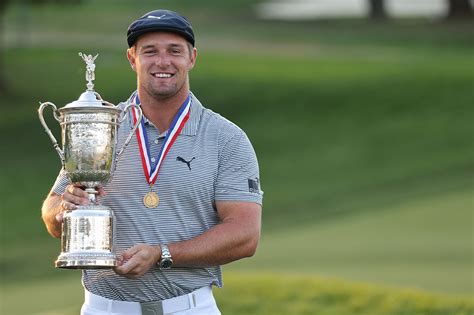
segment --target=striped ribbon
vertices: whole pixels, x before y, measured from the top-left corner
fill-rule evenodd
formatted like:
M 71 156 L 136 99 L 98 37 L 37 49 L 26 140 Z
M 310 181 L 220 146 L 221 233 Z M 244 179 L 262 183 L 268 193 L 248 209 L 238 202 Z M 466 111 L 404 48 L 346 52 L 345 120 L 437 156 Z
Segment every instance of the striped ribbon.
M 142 162 L 144 173 L 148 183 L 152 185 L 157 181 L 159 170 L 168 152 L 180 133 L 185 124 L 189 118 L 190 113 L 191 98 L 189 94 L 185 101 L 181 106 L 174 118 L 169 129 L 162 147 L 156 159 L 156 165 L 152 164 L 149 144 L 143 118 L 139 126 L 136 131 L 136 135 L 138 140 L 138 144 Z M 135 91 L 135 96 L 130 99 L 134 99 L 135 104 L 140 105 L 140 101 L 137 93 Z M 138 116 L 137 109 L 133 109 L 133 114 L 134 122 L 136 123 Z

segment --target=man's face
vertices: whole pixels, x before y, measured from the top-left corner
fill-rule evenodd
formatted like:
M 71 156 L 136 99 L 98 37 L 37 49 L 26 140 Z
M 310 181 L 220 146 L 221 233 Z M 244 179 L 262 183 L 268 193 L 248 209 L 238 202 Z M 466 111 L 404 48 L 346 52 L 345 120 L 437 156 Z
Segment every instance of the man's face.
M 185 39 L 177 34 L 166 32 L 152 32 L 140 36 L 134 46 L 126 52 L 133 70 L 137 73 L 138 86 L 155 99 L 164 99 L 172 97 L 180 93 L 185 93 L 189 90 L 188 73 L 194 66 L 196 59 L 196 49 L 191 47 Z

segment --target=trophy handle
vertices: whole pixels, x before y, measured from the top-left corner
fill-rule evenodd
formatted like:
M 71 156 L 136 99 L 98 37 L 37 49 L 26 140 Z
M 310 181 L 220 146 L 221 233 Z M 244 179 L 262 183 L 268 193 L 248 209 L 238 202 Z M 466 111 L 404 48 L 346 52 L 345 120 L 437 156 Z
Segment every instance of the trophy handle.
M 44 119 L 43 115 L 43 111 L 46 107 L 51 106 L 53 107 L 53 114 L 55 119 L 59 122 L 60 122 L 60 116 L 58 115 L 58 111 L 56 106 L 53 103 L 49 102 L 40 103 L 40 106 L 38 110 L 38 113 L 40 121 L 43 126 L 45 131 L 48 135 L 52 141 L 53 145 L 57 152 L 61 160 L 61 161 L 63 168 L 65 164 L 65 160 L 64 153 L 59 146 L 56 139 L 47 125 L 47 124 Z
M 125 141 L 119 152 L 117 154 L 115 161 L 115 165 L 117 165 L 117 163 L 125 149 L 131 140 L 136 130 L 140 124 L 141 123 L 142 115 L 142 111 L 139 105 L 135 104 L 128 104 L 124 109 L 120 118 L 119 119 L 119 124 L 121 124 L 125 119 L 128 115 L 129 112 L 135 108 L 138 112 L 138 116 L 139 116 L 131 131 Z

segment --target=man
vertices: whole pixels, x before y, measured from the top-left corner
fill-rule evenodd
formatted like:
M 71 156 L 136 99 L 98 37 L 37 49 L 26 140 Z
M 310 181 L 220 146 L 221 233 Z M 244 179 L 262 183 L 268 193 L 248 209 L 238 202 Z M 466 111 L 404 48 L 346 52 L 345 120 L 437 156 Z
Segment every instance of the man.
M 203 107 L 190 90 L 188 73 L 195 65 L 197 54 L 192 27 L 185 18 L 172 11 L 158 10 L 146 14 L 130 24 L 127 34 L 128 45 L 127 56 L 131 66 L 137 77 L 137 90 L 122 107 L 131 102 L 139 103 L 144 115 L 140 127 L 119 161 L 112 180 L 101 189 L 101 203 L 112 208 L 116 217 L 115 246 L 121 258 L 117 267 L 112 270 L 83 270 L 83 282 L 86 298 L 80 314 L 220 314 L 211 291 L 212 286 L 222 287 L 221 265 L 255 254 L 260 234 L 262 193 L 259 183 L 259 172 L 255 153 L 245 133 L 223 117 Z M 78 185 L 69 185 L 62 170 L 43 206 L 42 217 L 51 236 L 60 237 L 63 211 L 76 209 L 77 205 L 88 205 L 88 194 Z M 118 134 L 118 148 L 123 143 L 134 121 L 134 117 L 122 122 Z

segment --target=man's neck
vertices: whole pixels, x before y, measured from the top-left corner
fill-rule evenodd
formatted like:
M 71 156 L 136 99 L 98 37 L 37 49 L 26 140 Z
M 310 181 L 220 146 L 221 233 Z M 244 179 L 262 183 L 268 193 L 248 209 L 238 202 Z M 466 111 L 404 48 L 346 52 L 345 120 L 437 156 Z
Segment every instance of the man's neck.
M 143 110 L 143 115 L 157 127 L 160 133 L 166 131 L 170 126 L 175 116 L 179 109 L 186 99 L 189 93 L 187 90 L 186 93 L 180 93 L 183 95 L 176 95 L 170 98 L 157 99 L 153 97 L 146 93 L 140 93 L 140 90 L 138 91 L 142 110 Z

